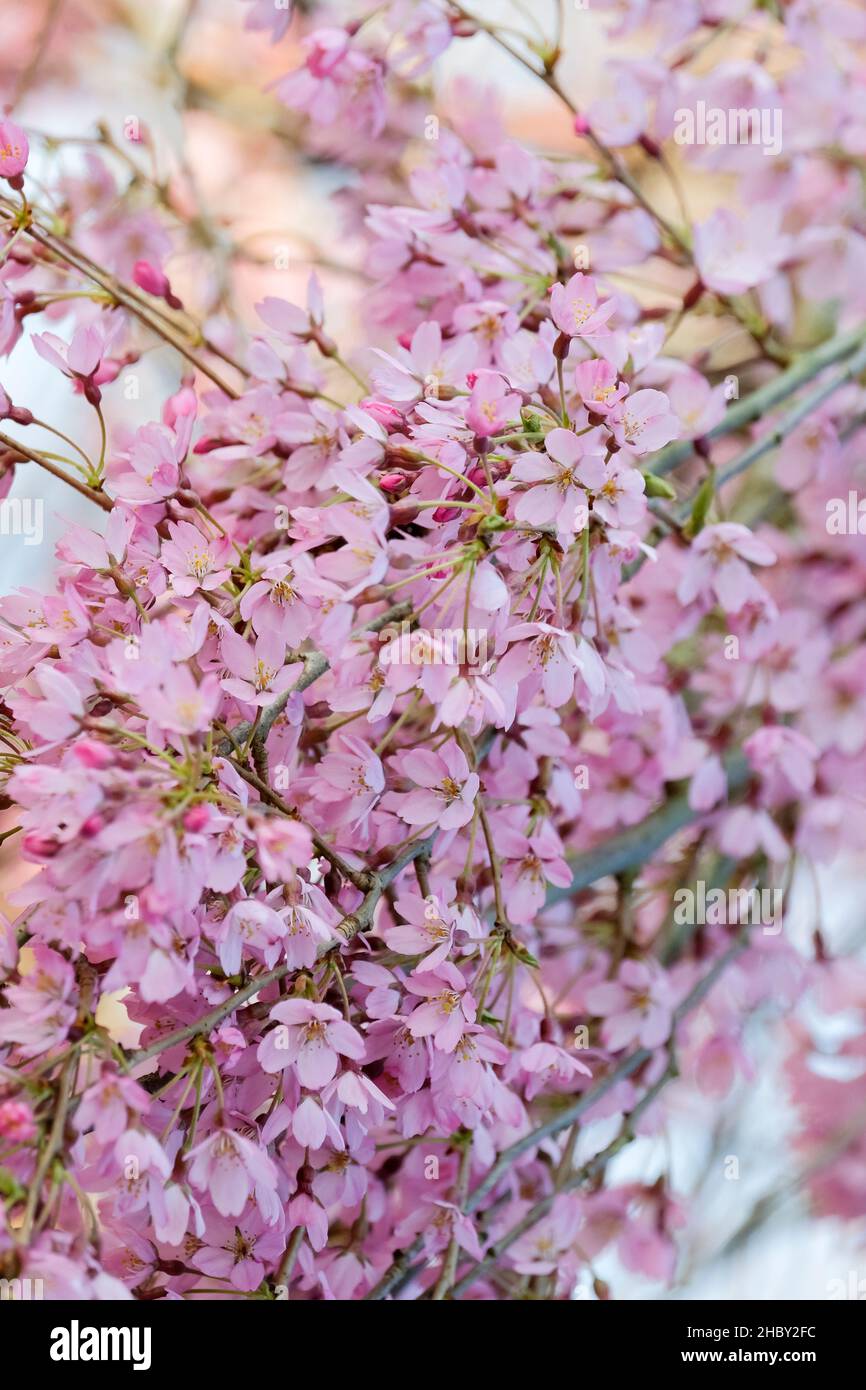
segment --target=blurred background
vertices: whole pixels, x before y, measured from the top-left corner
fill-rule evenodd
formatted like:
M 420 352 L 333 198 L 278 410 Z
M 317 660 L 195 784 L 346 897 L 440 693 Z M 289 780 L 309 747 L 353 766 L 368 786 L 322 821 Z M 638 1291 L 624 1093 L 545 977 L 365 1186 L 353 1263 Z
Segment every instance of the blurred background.
M 325 290 L 330 331 L 347 347 L 362 341 L 367 283 L 361 271 L 363 242 L 349 198 L 355 175 L 326 154 L 301 151 L 296 121 L 267 90 L 298 58 L 299 22 L 276 47 L 262 34 L 243 29 L 251 0 L 31 0 L 27 5 L 0 3 L 0 100 L 34 136 L 31 167 L 37 179 L 55 181 L 58 170 L 79 181 L 94 172 L 88 161 L 96 153 L 118 178 L 118 235 L 123 238 L 123 200 L 136 199 L 134 168 L 164 190 L 161 218 L 168 229 L 191 215 L 195 236 L 165 263 L 176 292 L 206 318 L 214 336 L 231 341 L 231 318 L 254 325 L 253 304 L 266 293 L 303 303 L 308 275 L 315 268 Z M 669 1170 L 675 1191 L 691 1199 L 677 1283 L 667 1292 L 623 1269 L 612 1255 L 599 1259 L 597 1272 L 625 1299 L 826 1299 L 843 1283 L 850 1297 L 866 1296 L 864 1222 L 819 1217 L 809 1208 L 802 1169 L 794 1166 L 785 1136 L 797 1125 L 785 1099 L 786 1004 L 781 997 L 776 1012 L 755 1021 L 750 1039 L 757 1079 L 738 1083 L 726 1100 L 700 1102 L 694 1088 L 676 1090 L 664 1134 L 640 1140 L 616 1160 L 615 1178 L 648 1181 Z M 453 44 L 434 72 L 437 89 L 465 95 L 462 82 L 483 80 L 487 99 L 500 103 L 512 135 L 542 150 L 573 153 L 572 123 L 554 96 L 482 35 Z M 0 593 L 25 586 L 51 590 L 55 542 L 71 519 L 99 528 L 102 516 L 91 504 L 31 469 L 18 469 L 14 493 L 45 498 L 45 538 L 40 546 L 11 535 L 0 539 Z M 581 106 L 618 92 L 613 58 L 654 56 L 651 36 L 609 40 L 593 5 L 566 3 L 561 81 Z M 861 951 L 863 861 L 796 882 L 790 926 L 807 950 L 820 894 L 821 926 L 832 952 Z M 35 409 L 74 437 L 92 443 L 93 414 L 30 347 L 0 365 L 0 382 L 15 402 Z M 180 382 L 181 365 L 170 349 L 148 349 L 109 400 L 110 423 L 130 428 L 159 417 L 162 401 Z M 552 33 L 554 0 L 475 0 L 474 13 L 530 33 L 534 24 Z M 729 195 L 725 178 L 680 170 L 691 215 L 699 218 Z M 833 1029 L 818 1015 L 809 1020 L 817 1042 L 814 1066 L 831 1077 L 847 1023 L 835 1015 Z M 14 840 L 0 847 L 0 902 L 30 871 L 15 859 Z M 664 181 L 648 190 L 656 204 L 670 212 L 671 187 Z M 611 1136 L 601 1123 L 583 1137 L 592 1153 Z M 130 121 L 148 133 L 143 144 L 123 142 Z M 724 36 L 713 55 L 743 56 Z M 41 317 L 24 325 L 64 332 Z M 130 265 L 143 253 L 129 234 Z M 731 1156 L 738 1160 L 738 1177 L 725 1176 Z

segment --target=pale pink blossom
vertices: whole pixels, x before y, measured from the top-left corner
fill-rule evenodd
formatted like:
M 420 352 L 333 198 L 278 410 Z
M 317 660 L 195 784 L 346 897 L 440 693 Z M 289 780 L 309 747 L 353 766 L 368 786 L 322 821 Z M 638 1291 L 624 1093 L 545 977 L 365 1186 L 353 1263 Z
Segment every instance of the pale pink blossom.
M 466 421 L 477 437 L 486 438 L 500 433 L 520 420 L 521 396 L 510 391 L 506 380 L 498 373 L 484 370 L 475 374 L 475 378 L 466 408 Z
M 450 741 L 437 753 L 427 750 L 416 750 L 402 755 L 394 762 L 399 771 L 417 784 L 416 789 L 406 794 L 391 794 L 386 801 L 410 825 L 438 824 L 444 830 L 455 829 L 467 824 L 474 814 L 474 803 L 480 784 L 479 776 L 470 770 L 464 752 Z
M 295 999 L 275 1005 L 270 1016 L 277 1026 L 266 1034 L 258 1050 L 259 1062 L 266 1071 L 274 1072 L 293 1066 L 302 1085 L 313 1090 L 319 1090 L 335 1077 L 341 1055 L 360 1061 L 364 1054 L 363 1042 L 356 1030 L 343 1021 L 338 1011 L 330 1006 L 301 999 Z
M 586 1005 L 589 1010 L 603 1017 L 602 1038 L 605 1046 L 616 1052 L 635 1044 L 651 1049 L 660 1046 L 669 1037 L 672 1026 L 672 1002 L 668 982 L 661 972 L 640 961 L 626 959 L 620 967 L 615 980 L 591 986 L 586 995 Z
M 727 611 L 736 613 L 748 602 L 762 599 L 763 591 L 748 567 L 750 563 L 762 566 L 774 565 L 776 558 L 769 546 L 758 539 L 742 524 L 725 522 L 705 527 L 695 539 L 677 594 L 682 603 L 689 603 L 698 598 L 712 597 Z
M 579 272 L 570 278 L 566 285 L 558 283 L 552 287 L 550 299 L 551 315 L 556 326 L 565 334 L 571 337 L 590 338 L 611 333 L 608 322 L 616 310 L 615 299 L 601 301 L 596 283 L 592 277 Z

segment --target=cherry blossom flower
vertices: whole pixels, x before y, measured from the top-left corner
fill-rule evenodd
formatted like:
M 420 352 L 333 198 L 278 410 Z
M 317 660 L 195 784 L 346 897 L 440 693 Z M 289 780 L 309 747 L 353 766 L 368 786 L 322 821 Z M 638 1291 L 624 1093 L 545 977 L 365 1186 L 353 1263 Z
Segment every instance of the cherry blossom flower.
M 506 26 L 437 0 L 349 3 L 322 28 L 307 5 L 250 0 L 225 21 L 238 74 L 281 38 L 256 109 L 256 139 L 242 139 L 230 73 L 218 121 L 188 118 L 195 87 L 179 84 L 177 120 L 196 134 L 174 172 L 159 135 L 131 117 L 73 159 L 65 131 L 40 130 L 37 180 L 24 131 L 0 116 L 0 309 L 1 518 L 11 564 L 0 603 L 0 778 L 8 917 L 0 914 L 0 1125 L 3 1271 L 69 1299 L 287 1296 L 294 1300 L 628 1296 L 627 1274 L 670 1284 L 681 1252 L 714 1248 L 703 1207 L 680 1200 L 679 1124 L 724 1099 L 734 1121 L 741 1077 L 783 1091 L 804 1204 L 850 1222 L 863 1213 L 866 972 L 826 903 L 803 902 L 744 934 L 728 893 L 779 891 L 814 861 L 836 886 L 866 837 L 866 555 L 861 507 L 866 249 L 858 193 L 866 130 L 862 8 L 846 0 L 764 6 L 601 0 L 610 84 L 571 118 L 571 145 L 523 144 L 512 93 L 492 94 L 467 76 L 499 48 L 527 54 L 553 101 L 569 100 L 570 31 L 519 5 Z M 72 6 L 66 40 L 43 53 L 29 18 L 4 20 L 0 78 L 34 105 L 100 51 L 97 7 Z M 247 217 L 287 184 L 276 162 L 299 157 L 316 170 L 317 198 L 275 218 Z M 728 116 L 727 143 L 675 147 L 699 100 Z M 684 927 L 670 917 L 679 891 L 711 876 L 724 900 Z M 673 167 L 724 172 L 695 202 L 665 187 Z M 28 340 L 61 394 L 84 396 L 60 417 L 27 364 Z M 197 18 L 177 43 L 207 39 L 208 61 L 223 20 Z M 467 73 L 443 89 L 436 61 L 454 43 Z M 120 90 L 135 45 L 112 45 Z M 611 1159 L 636 1134 L 626 1169 Z
M 720 208 L 695 229 L 695 256 L 703 282 L 712 289 L 724 294 L 740 294 L 768 279 L 789 254 L 790 239 L 780 232 L 777 217 L 763 206 L 752 208 L 743 218 L 729 208 Z
M 129 1078 L 118 1077 L 106 1069 L 98 1080 L 85 1091 L 74 1117 L 74 1125 L 81 1133 L 92 1127 L 98 1141 L 102 1144 L 112 1143 L 129 1127 L 130 1121 L 149 1109 L 149 1100 L 146 1094 L 136 1082 Z
M 569 1054 L 564 1048 L 548 1042 L 537 1042 L 525 1049 L 520 1056 L 520 1066 L 531 1075 L 526 1087 L 527 1100 L 531 1100 L 544 1089 L 553 1084 L 558 1088 L 566 1089 L 577 1075 L 591 1076 L 591 1069 L 578 1059 Z
M 220 703 L 220 687 L 216 676 L 206 676 L 199 685 L 187 665 L 177 664 L 164 676 L 158 687 L 147 689 L 140 694 L 139 702 L 144 713 L 168 732 L 187 735 L 205 732 L 211 727 Z
M 599 517 L 609 525 L 619 528 L 634 526 L 643 516 L 645 509 L 644 495 L 645 483 L 643 476 L 637 469 L 615 458 L 605 467 L 603 479 L 593 500 L 593 514 Z
M 190 1150 L 187 1156 L 190 1180 L 193 1185 L 208 1192 L 218 1212 L 225 1217 L 240 1216 L 252 1193 L 260 1203 L 276 1188 L 278 1173 L 274 1163 L 260 1147 L 238 1132 L 224 1128 L 218 1128 Z
M 157 501 L 175 494 L 180 486 L 180 468 L 186 449 L 186 439 L 161 424 L 150 424 L 137 431 L 126 454 L 118 457 L 111 471 L 112 487 L 116 495 L 131 504 Z M 124 463 L 128 464 L 128 468 L 121 470 Z
M 353 118 L 372 139 L 379 135 L 385 123 L 385 107 L 380 64 L 351 44 L 345 31 L 338 29 L 319 29 L 304 42 L 307 53 L 305 66 L 281 80 L 276 89 L 280 99 L 293 109 L 305 112 L 315 121 L 328 125 L 351 109 Z
M 442 961 L 435 970 L 413 975 L 407 982 L 407 988 L 412 993 L 426 998 L 429 1002 L 417 1006 L 408 1019 L 408 1028 L 415 1038 L 431 1036 L 436 1047 L 446 1052 L 453 1052 L 461 1038 L 465 1024 L 475 1023 L 476 1005 L 460 972 L 447 961 Z
M 344 733 L 333 750 L 322 760 L 315 792 L 319 799 L 342 806 L 344 816 L 363 820 L 378 800 L 385 786 L 385 775 L 379 756 L 362 740 Z
M 593 696 L 600 696 L 606 688 L 606 677 L 603 663 L 589 643 L 549 624 L 536 622 L 519 624 L 506 634 L 511 646 L 497 666 L 498 675 L 507 680 L 538 679 L 543 689 L 545 698 L 556 709 L 572 697 L 576 678 L 579 673 Z
M 550 299 L 551 314 L 554 322 L 561 332 L 570 337 L 590 338 L 610 333 L 608 322 L 616 310 L 616 302 L 612 299 L 600 302 L 598 289 L 593 278 L 579 272 L 570 278 L 566 285 L 557 283 L 553 286 Z
M 8 180 L 15 188 L 20 186 L 20 177 L 23 173 L 29 159 L 29 141 L 24 131 L 12 120 L 5 118 L 0 121 L 0 177 Z
M 615 981 L 592 986 L 586 996 L 586 1007 L 604 1018 L 602 1035 L 605 1046 L 618 1051 L 634 1043 L 649 1048 L 656 1048 L 669 1036 L 672 1025 L 672 1009 L 668 982 L 659 972 L 654 973 L 643 961 L 626 960 L 620 967 Z
M 273 564 L 264 569 L 262 579 L 249 588 L 241 602 L 241 617 L 251 622 L 257 634 L 271 633 L 293 648 L 299 646 L 314 626 L 314 612 L 302 596 L 305 592 L 311 599 L 312 576 L 302 564 L 304 557 L 298 556 L 297 569 L 286 563 Z
M 222 688 L 239 700 L 260 707 L 270 704 L 277 696 L 290 689 L 301 670 L 300 663 L 285 665 L 285 642 L 269 631 L 259 635 L 253 647 L 230 631 L 224 631 L 221 640 L 221 653 L 231 676 L 221 681 Z
M 266 964 L 272 966 L 280 954 L 282 939 L 286 932 L 286 924 L 283 918 L 269 905 L 256 899 L 238 901 L 231 907 L 224 920 L 220 934 L 219 949 L 220 964 L 227 975 L 232 976 L 239 973 L 244 952 L 253 949 L 260 951 Z
M 579 364 L 575 370 L 575 386 L 587 410 L 597 415 L 607 416 L 615 409 L 629 390 L 625 381 L 618 381 L 616 370 L 613 365 L 602 358 L 593 358 Z
M 480 784 L 479 776 L 470 770 L 466 757 L 461 749 L 449 742 L 438 753 L 420 749 L 403 755 L 391 762 L 397 769 L 416 783 L 416 789 L 406 794 L 389 794 L 385 801 L 409 825 L 438 824 L 443 830 L 456 829 L 468 823 L 474 813 L 474 803 Z
M 754 537 L 745 526 L 735 523 L 720 523 L 705 528 L 695 540 L 686 570 L 678 588 L 678 596 L 683 604 L 711 594 L 724 609 L 733 613 L 739 612 L 747 602 L 761 598 L 763 592 L 748 567 L 748 563 L 764 566 L 775 564 L 776 557 L 768 545 Z
M 545 455 L 534 453 L 517 462 L 511 473 L 511 479 L 531 486 L 519 494 L 515 507 L 515 516 L 519 521 L 534 525 L 540 525 L 574 516 L 578 508 L 583 506 L 587 521 L 589 504 L 586 489 L 596 490 L 604 484 L 603 447 L 599 430 L 582 437 L 564 429 L 554 429 L 545 437 Z
M 444 346 L 440 325 L 434 322 L 425 322 L 416 329 L 407 348 L 401 348 L 399 356 L 377 349 L 376 354 L 385 365 L 374 370 L 373 380 L 377 390 L 387 398 L 396 402 L 408 404 L 429 396 L 438 400 L 443 394 L 443 388 L 465 388 L 466 375 L 475 366 L 476 350 L 470 338 L 463 336 Z
M 0 1101 L 0 1134 L 7 1143 L 13 1145 L 24 1144 L 37 1136 L 38 1129 L 31 1110 L 25 1103 L 15 1100 Z
M 297 998 L 277 1005 L 271 1011 L 271 1019 L 277 1022 L 278 1027 L 266 1035 L 258 1050 L 259 1061 L 266 1071 L 277 1071 L 293 1065 L 302 1084 L 309 1089 L 318 1090 L 332 1080 L 337 1071 L 340 1054 L 358 1061 L 364 1054 L 363 1042 L 356 1030 L 344 1022 L 336 1008 Z
M 562 845 L 552 827 L 544 822 L 535 833 L 525 838 L 516 831 L 500 830 L 502 853 L 508 860 L 504 873 L 504 882 L 508 891 L 508 907 L 510 918 L 517 924 L 532 922 L 544 901 L 547 884 L 569 887 L 573 876 L 562 854 Z
M 481 371 L 476 373 L 466 410 L 466 420 L 477 436 L 485 438 L 502 432 L 508 424 L 520 419 L 521 397 L 508 389 L 508 384 L 502 376 L 495 372 Z
M 451 909 L 441 907 L 435 898 L 422 899 L 408 896 L 397 899 L 395 905 L 403 921 L 385 930 L 385 940 L 391 949 L 407 955 L 424 955 L 424 958 L 414 971 L 432 971 L 447 958 L 453 945 L 456 920 L 456 913 Z
M 161 559 L 169 574 L 174 593 L 187 598 L 199 589 L 209 592 L 216 590 L 227 579 L 230 572 L 225 563 L 231 552 L 231 544 L 226 536 L 208 539 L 198 527 L 188 522 L 169 523 L 170 540 L 162 544 Z
M 650 453 L 660 449 L 680 434 L 680 425 L 667 397 L 661 392 L 650 390 L 640 390 L 630 395 L 617 405 L 613 413 L 613 425 L 615 437 L 621 445 L 630 447 L 638 454 Z
M 40 356 L 74 382 L 92 404 L 98 405 L 101 399 L 97 377 L 108 350 L 111 335 L 107 336 L 96 326 L 82 326 L 76 329 L 69 345 L 52 333 L 37 334 L 32 337 L 33 344 Z
M 260 1286 L 267 1270 L 281 1257 L 286 1240 L 279 1230 L 265 1225 L 260 1218 L 246 1217 L 239 1223 L 217 1216 L 208 1223 L 206 1242 L 199 1246 L 193 1257 L 196 1268 L 217 1279 L 227 1279 L 234 1288 L 246 1292 L 252 1292 Z

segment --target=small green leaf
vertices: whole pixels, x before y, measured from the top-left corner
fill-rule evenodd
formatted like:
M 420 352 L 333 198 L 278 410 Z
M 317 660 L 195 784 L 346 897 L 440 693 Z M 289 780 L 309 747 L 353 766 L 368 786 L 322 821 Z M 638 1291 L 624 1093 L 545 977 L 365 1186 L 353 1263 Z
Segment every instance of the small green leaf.
M 647 498 L 661 498 L 669 500 L 676 500 L 677 493 L 671 484 L 649 471 L 644 471 L 643 475 L 645 482 Z
M 715 496 L 715 470 L 711 469 L 699 489 L 694 502 L 690 516 L 683 529 L 684 535 L 690 539 L 697 535 L 704 527 Z

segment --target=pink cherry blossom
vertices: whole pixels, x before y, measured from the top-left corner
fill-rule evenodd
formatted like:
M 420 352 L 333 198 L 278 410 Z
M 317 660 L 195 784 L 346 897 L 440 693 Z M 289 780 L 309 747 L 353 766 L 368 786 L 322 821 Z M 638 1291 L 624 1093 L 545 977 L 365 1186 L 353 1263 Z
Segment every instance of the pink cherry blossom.
M 466 420 L 477 436 L 484 438 L 500 433 L 510 424 L 519 421 L 521 400 L 520 396 L 508 390 L 508 382 L 496 372 L 482 371 L 476 374 L 466 409 Z
M 402 755 L 396 764 L 400 772 L 416 783 L 416 789 L 405 795 L 393 795 L 387 802 L 409 825 L 437 824 L 443 829 L 456 829 L 468 823 L 474 812 L 474 803 L 480 784 L 479 776 L 470 770 L 464 752 L 452 744 L 446 744 L 438 754 L 423 749 Z
M 863 1224 L 866 968 L 841 910 L 866 839 L 866 507 L 864 503 L 866 260 L 861 191 L 866 125 L 862 8 L 850 0 L 765 5 L 595 0 L 599 89 L 575 81 L 587 28 L 553 6 L 465 7 L 440 0 L 345 1 L 323 21 L 308 3 L 190 6 L 168 40 L 170 93 L 121 9 L 72 2 L 50 34 L 30 6 L 7 6 L 0 21 L 0 79 L 11 100 L 42 111 L 37 137 L 0 115 L 0 492 L 7 585 L 0 597 L 3 895 L 0 946 L 0 1272 L 68 1300 L 513 1301 L 688 1297 L 713 1291 L 715 1253 L 747 1260 L 753 1232 L 703 1200 L 684 1150 L 722 1118 L 749 1161 L 750 1203 L 772 1207 L 772 1174 L 752 1140 L 753 1094 L 775 1098 L 774 1165 L 797 1181 L 799 1222 Z M 79 131 L 81 75 L 110 53 L 113 85 L 155 116 L 148 126 L 95 93 Z M 563 125 L 529 130 L 533 86 Z M 797 1288 L 828 1295 L 805 1261 Z M 170 149 L 166 95 L 185 147 Z M 499 83 L 499 58 L 525 85 Z
M 761 587 L 748 568 L 749 564 L 766 566 L 774 564 L 776 557 L 768 545 L 754 537 L 747 528 L 736 523 L 720 523 L 705 528 L 695 540 L 689 561 L 678 589 L 678 596 L 683 603 L 689 603 L 700 597 L 712 596 L 726 611 L 737 612 L 748 602 L 762 597 Z
M 239 1216 L 252 1193 L 260 1203 L 269 1191 L 276 1187 L 277 1171 L 272 1161 L 259 1146 L 238 1132 L 218 1127 L 209 1137 L 191 1149 L 188 1156 L 190 1182 L 195 1186 L 208 1192 L 220 1214 L 226 1217 Z
M 578 272 L 564 285 L 558 283 L 553 286 L 550 300 L 551 314 L 554 322 L 561 332 L 571 337 L 590 338 L 610 333 L 608 322 L 616 310 L 616 302 L 612 299 L 601 301 L 596 283 L 593 278 Z
M 605 1045 L 613 1050 L 620 1050 L 635 1042 L 646 1048 L 656 1048 L 669 1036 L 672 1024 L 671 998 L 667 982 L 659 972 L 653 973 L 643 962 L 627 960 L 621 965 L 615 981 L 592 986 L 586 996 L 586 1007 L 604 1018 L 602 1034 Z
M 582 437 L 564 429 L 553 429 L 545 438 L 545 455 L 534 453 L 517 462 L 511 473 L 511 479 L 530 486 L 519 493 L 515 507 L 515 517 L 520 521 L 537 526 L 553 521 L 564 522 L 583 504 L 588 517 L 588 501 L 586 489 L 596 490 L 604 484 L 603 447 L 596 431 Z
M 667 397 L 663 393 L 652 390 L 640 390 L 626 397 L 613 411 L 614 434 L 619 444 L 629 447 L 639 454 L 650 453 L 660 449 L 680 434 L 680 425 Z
M 463 1034 L 464 1025 L 475 1023 L 476 1005 L 460 972 L 448 962 L 443 962 L 435 970 L 413 975 L 406 985 L 411 993 L 425 997 L 429 1002 L 417 1006 L 408 1019 L 408 1028 L 415 1038 L 431 1036 L 435 1046 L 444 1052 L 453 1052 Z
M 269 631 L 258 637 L 253 647 L 231 631 L 225 631 L 221 640 L 221 653 L 231 676 L 222 680 L 222 688 L 238 700 L 261 707 L 272 703 L 275 698 L 291 687 L 300 670 L 299 663 L 285 664 L 285 642 Z
M 228 578 L 229 571 L 225 564 L 231 553 L 231 544 L 223 535 L 211 540 L 196 526 L 188 522 L 169 523 L 170 540 L 162 544 L 161 559 L 168 572 L 174 592 L 180 596 L 188 597 L 198 590 L 213 591 Z
M 695 230 L 695 257 L 704 283 L 712 289 L 724 294 L 740 294 L 768 279 L 788 254 L 789 238 L 780 232 L 777 218 L 762 207 L 755 207 L 742 217 L 729 208 L 720 208 Z

